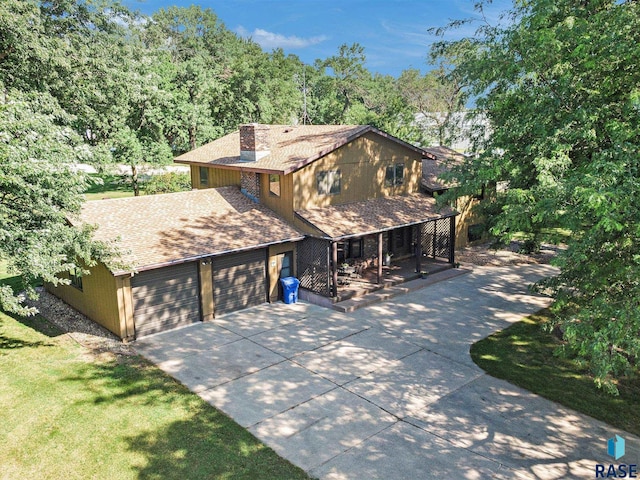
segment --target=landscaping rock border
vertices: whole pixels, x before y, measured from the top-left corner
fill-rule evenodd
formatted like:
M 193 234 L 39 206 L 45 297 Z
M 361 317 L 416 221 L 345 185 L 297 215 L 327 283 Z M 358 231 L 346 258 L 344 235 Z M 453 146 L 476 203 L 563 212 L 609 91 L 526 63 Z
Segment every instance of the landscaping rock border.
M 30 306 L 36 307 L 40 315 L 65 333 L 76 342 L 86 347 L 94 354 L 100 354 L 106 352 L 123 355 L 132 355 L 137 354 L 131 346 L 123 342 L 115 335 L 100 325 L 94 322 L 41 287 L 37 289 L 39 297 L 36 301 L 32 300 L 25 302 Z
M 466 247 L 461 250 L 455 252 L 456 261 L 465 264 L 469 264 L 481 266 L 503 266 L 525 264 L 549 264 L 551 259 L 555 257 L 558 251 L 562 248 L 554 245 L 543 244 L 539 253 L 529 254 L 519 253 L 521 249 L 521 242 L 513 241 L 508 246 L 501 248 L 497 248 L 490 242 L 480 244 Z

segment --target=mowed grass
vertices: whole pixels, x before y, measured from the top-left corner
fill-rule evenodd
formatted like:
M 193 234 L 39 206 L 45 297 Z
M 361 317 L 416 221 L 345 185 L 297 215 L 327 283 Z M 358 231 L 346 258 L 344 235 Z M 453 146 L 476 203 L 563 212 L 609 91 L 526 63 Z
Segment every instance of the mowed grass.
M 492 376 L 503 379 L 537 394 L 634 434 L 640 435 L 640 378 L 621 380 L 617 385 L 620 395 L 612 396 L 597 388 L 588 372 L 579 366 L 573 359 L 557 357 L 554 353 L 561 342 L 555 335 L 546 332 L 540 327 L 550 319 L 550 312 L 544 310 L 474 344 L 471 348 L 471 355 L 475 363 Z
M 100 174 L 89 174 L 89 176 L 95 179 L 102 179 L 102 183 L 95 183 L 88 188 L 84 195 L 86 200 L 95 200 L 130 197 L 134 196 L 133 189 L 130 183 L 124 180 L 122 176 L 118 175 Z
M 0 461 L 0 479 L 181 479 L 308 479 L 304 472 L 278 456 L 243 428 L 140 357 L 91 354 L 40 316 L 25 319 L 15 318 L 0 312 Z

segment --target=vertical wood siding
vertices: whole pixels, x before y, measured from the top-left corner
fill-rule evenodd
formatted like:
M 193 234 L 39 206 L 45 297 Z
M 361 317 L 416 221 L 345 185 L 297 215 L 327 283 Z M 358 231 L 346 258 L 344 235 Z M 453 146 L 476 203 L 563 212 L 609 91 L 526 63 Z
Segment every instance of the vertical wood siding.
M 215 168 L 208 168 L 208 185 L 206 186 L 200 184 L 200 179 L 199 166 L 192 165 L 190 166 L 191 172 L 191 178 L 192 188 L 198 189 L 223 187 L 225 186 L 240 185 L 240 171 Z
M 463 248 L 469 244 L 468 235 L 469 226 L 478 223 L 482 223 L 482 219 L 472 210 L 478 204 L 479 200 L 466 196 L 457 199 L 455 207 L 459 214 L 456 218 L 456 240 L 455 245 L 456 249 Z
M 373 133 L 369 133 L 340 148 L 293 174 L 293 210 L 297 210 L 362 201 L 373 198 L 407 194 L 419 191 L 422 166 L 420 154 Z M 318 195 L 316 180 L 317 173 L 332 170 L 341 170 L 341 193 L 334 195 Z M 389 187 L 385 186 L 386 168 L 399 163 L 404 163 L 404 185 Z
M 90 268 L 90 275 L 84 275 L 82 279 L 83 290 L 70 285 L 47 286 L 48 291 L 88 317 L 122 338 L 126 337 L 127 333 L 122 331 L 117 294 L 116 279 L 102 263 Z
M 297 262 L 297 254 L 296 243 L 286 243 L 284 244 L 273 245 L 269 247 L 268 256 L 268 266 L 269 286 L 268 297 L 270 302 L 273 302 L 277 300 L 278 293 L 279 271 L 280 266 L 278 261 L 279 255 L 293 250 L 293 260 L 292 264 L 293 268 L 293 275 L 297 277 L 297 270 L 296 266 Z
M 294 223 L 293 206 L 293 174 L 284 175 L 280 175 L 280 196 L 275 196 L 270 193 L 269 184 L 269 174 L 260 174 L 260 203 L 266 206 L 278 214 L 290 223 Z

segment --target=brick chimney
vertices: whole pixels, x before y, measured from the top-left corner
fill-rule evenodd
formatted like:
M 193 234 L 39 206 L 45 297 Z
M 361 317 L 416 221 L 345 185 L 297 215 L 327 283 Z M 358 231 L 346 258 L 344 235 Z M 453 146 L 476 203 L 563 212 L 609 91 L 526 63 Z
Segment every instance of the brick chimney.
M 240 125 L 239 129 L 240 135 L 240 157 L 241 161 L 254 162 L 270 154 L 268 138 L 269 129 L 267 125 L 263 125 L 256 123 Z

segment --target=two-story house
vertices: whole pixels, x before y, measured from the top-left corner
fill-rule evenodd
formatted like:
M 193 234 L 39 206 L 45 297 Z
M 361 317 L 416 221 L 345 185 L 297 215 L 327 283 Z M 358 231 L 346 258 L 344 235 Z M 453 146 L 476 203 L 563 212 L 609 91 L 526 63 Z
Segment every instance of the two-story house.
M 441 180 L 441 175 L 449 171 L 452 167 L 464 164 L 465 156 L 457 151 L 445 146 L 426 147 L 422 165 L 422 189 L 429 195 L 435 197 L 456 186 Z M 457 213 L 456 223 L 455 248 L 460 249 L 474 242 L 487 240 L 482 218 L 476 212 L 476 206 L 489 192 L 484 188 L 475 195 L 471 196 L 461 196 L 456 198 L 454 206 Z
M 303 298 L 312 300 L 337 298 L 341 287 L 341 268 L 373 269 L 375 281 L 382 282 L 385 257 L 413 259 L 416 271 L 420 272 L 422 263 L 434 259 L 454 263 L 455 211 L 437 206 L 434 198 L 420 193 L 424 151 L 370 126 L 329 125 L 317 126 L 281 126 L 248 124 L 237 131 L 176 158 L 176 162 L 190 165 L 194 190 L 190 192 L 91 202 L 86 203 L 77 222 L 96 225 L 96 238 L 109 241 L 119 238 L 130 268 L 119 270 L 97 264 L 88 276 L 70 275 L 71 286 L 48 286 L 50 291 L 123 338 L 134 338 L 277 299 L 279 278 L 291 275 L 300 278 Z

